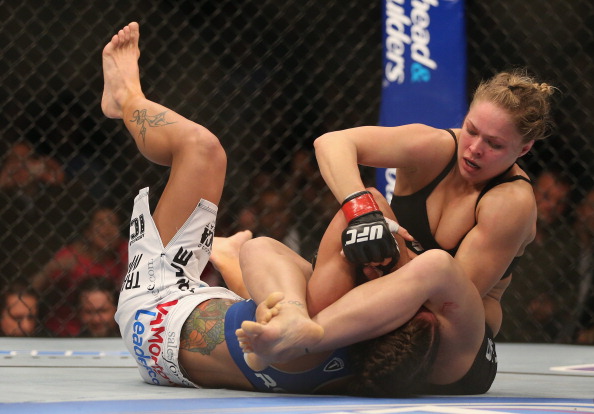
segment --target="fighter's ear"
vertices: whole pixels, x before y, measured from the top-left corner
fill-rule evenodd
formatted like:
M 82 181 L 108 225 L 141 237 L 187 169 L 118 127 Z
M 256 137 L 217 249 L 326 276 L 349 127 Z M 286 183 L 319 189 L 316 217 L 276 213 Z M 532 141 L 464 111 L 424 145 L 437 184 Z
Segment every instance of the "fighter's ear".
M 521 154 L 520 152 L 519 157 L 521 157 L 523 156 L 530 151 L 535 141 L 534 140 L 530 140 L 529 142 L 523 145 L 521 149 Z

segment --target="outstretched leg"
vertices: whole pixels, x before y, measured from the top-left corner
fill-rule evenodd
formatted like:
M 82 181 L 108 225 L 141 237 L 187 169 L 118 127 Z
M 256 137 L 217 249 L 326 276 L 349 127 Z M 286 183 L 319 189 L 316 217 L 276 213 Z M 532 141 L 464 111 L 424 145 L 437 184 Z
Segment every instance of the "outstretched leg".
M 243 331 L 237 333 L 246 337 L 244 349 L 255 354 L 247 357 L 260 363 L 279 363 L 309 353 L 327 351 L 383 335 L 401 326 L 413 317 L 423 305 L 430 310 L 439 321 L 442 342 L 440 346 L 440 360 L 447 364 L 453 357 L 460 356 L 467 359 L 474 356 L 483 338 L 484 318 L 482 302 L 475 287 L 465 276 L 453 258 L 443 251 L 432 250 L 425 253 L 393 273 L 357 286 L 337 301 L 321 311 L 312 319 L 323 328 L 323 337 L 315 341 L 305 342 L 300 336 L 300 329 L 293 320 L 282 318 L 284 304 L 280 306 L 280 312 L 265 323 L 253 323 L 242 325 Z
M 122 119 L 140 151 L 146 158 L 158 164 L 172 167 L 169 180 L 156 208 L 153 217 L 161 236 L 163 244 L 167 244 L 193 211 L 202 198 L 215 204 L 219 202 L 224 182 L 226 167 L 226 155 L 217 137 L 204 127 L 189 120 L 161 105 L 146 99 L 141 87 L 138 62 L 140 56 L 139 41 L 140 36 L 138 23 L 132 22 L 117 33 L 105 47 L 103 53 L 104 88 L 101 106 L 104 113 L 109 118 Z

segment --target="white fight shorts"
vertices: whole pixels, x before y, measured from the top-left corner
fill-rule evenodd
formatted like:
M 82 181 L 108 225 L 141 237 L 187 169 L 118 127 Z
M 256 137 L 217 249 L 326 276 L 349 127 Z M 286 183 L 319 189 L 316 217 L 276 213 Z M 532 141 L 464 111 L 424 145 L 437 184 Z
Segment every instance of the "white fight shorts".
M 200 276 L 210 257 L 214 234 L 217 205 L 202 199 L 183 226 L 179 230 L 166 247 L 162 245 L 161 239 L 151 215 L 148 200 L 149 188 L 143 188 L 135 198 L 130 228 L 128 270 L 121 289 L 118 307 L 115 317 L 127 348 L 137 362 L 141 375 L 145 382 L 158 385 L 168 385 L 197 386 L 182 375 L 178 361 L 181 328 L 189 315 L 199 303 L 212 298 L 243 299 L 224 287 L 212 287 L 200 280 Z

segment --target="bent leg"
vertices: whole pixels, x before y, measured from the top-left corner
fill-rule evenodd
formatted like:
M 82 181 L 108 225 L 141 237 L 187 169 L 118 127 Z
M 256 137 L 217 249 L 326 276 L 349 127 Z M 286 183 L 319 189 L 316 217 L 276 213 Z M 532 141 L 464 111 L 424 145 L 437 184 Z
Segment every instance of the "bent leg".
M 238 332 L 238 336 L 243 345 L 244 351 L 256 354 L 247 357 L 253 367 L 284 361 L 310 351 L 318 341 L 319 328 L 313 329 L 307 315 L 315 314 L 328 306 L 354 287 L 354 267 L 340 253 L 342 248 L 341 234 L 347 224 L 340 211 L 334 218 L 325 233 L 321 243 L 315 270 L 310 278 L 311 271 L 310 264 L 285 246 L 274 240 L 261 238 L 247 243 L 241 253 L 243 259 L 241 265 L 246 285 L 252 297 L 258 303 L 262 303 L 272 292 L 279 291 L 287 296 L 282 303 L 301 306 L 307 303 L 307 309 L 299 309 L 299 312 L 290 312 L 287 306 L 282 307 L 278 315 L 263 323 L 245 323 Z M 393 217 L 390 207 L 383 197 L 375 190 L 387 217 Z M 424 301 L 420 301 L 403 323 L 412 318 Z M 295 329 L 302 324 L 312 329 L 304 335 L 297 333 L 303 328 Z
M 285 293 L 285 300 L 289 300 L 304 306 L 305 302 L 305 291 L 307 282 L 311 275 L 311 264 L 288 247 L 276 240 L 266 237 L 259 237 L 247 241 L 242 247 L 240 254 L 240 264 L 243 275 L 244 282 L 251 296 L 256 303 L 260 303 L 272 293 L 278 291 Z
M 259 326 L 258 334 L 251 338 L 250 346 L 258 356 L 269 361 L 280 362 L 312 352 L 328 351 L 380 336 L 401 326 L 413 317 L 422 306 L 428 308 L 437 318 L 440 324 L 440 333 L 444 333 L 440 349 L 455 350 L 451 341 L 457 340 L 456 344 L 466 341 L 472 344 L 467 346 L 477 351 L 483 330 L 469 331 L 470 339 L 454 335 L 464 333 L 464 323 L 467 319 L 473 322 L 472 328 L 476 328 L 476 322 L 481 320 L 482 304 L 476 288 L 464 275 L 460 268 L 451 256 L 444 251 L 434 250 L 425 253 L 393 273 L 368 282 L 354 288 L 337 301 L 324 309 L 314 319 L 324 330 L 324 335 L 321 340 L 308 345 L 307 349 L 299 342 L 295 341 L 291 334 L 291 326 L 285 324 L 274 316 L 268 324 Z M 271 342 L 266 334 L 273 325 L 275 337 Z
M 306 349 L 317 343 L 323 335 L 323 329 L 309 318 L 306 306 L 306 285 L 311 273 L 311 264 L 281 243 L 273 239 L 261 237 L 247 241 L 240 252 L 240 261 L 245 283 L 251 296 L 259 305 L 258 309 L 262 316 L 257 316 L 257 322 L 245 321 L 237 332 L 238 339 L 246 355 L 246 361 L 253 370 L 261 370 L 279 359 L 284 361 L 292 359 L 291 350 L 286 354 L 284 349 L 277 349 L 277 344 L 288 340 L 300 348 Z M 275 358 L 268 358 L 269 354 Z
M 139 25 L 133 22 L 118 32 L 104 48 L 103 53 L 104 89 L 101 106 L 105 115 L 110 118 L 122 119 L 141 153 L 152 162 L 171 167 L 170 177 L 153 215 L 164 245 L 166 245 L 185 222 L 202 198 L 217 205 L 221 197 L 226 168 L 226 155 L 217 137 L 204 127 L 189 120 L 161 105 L 145 98 L 141 88 L 138 61 L 140 55 L 139 42 Z

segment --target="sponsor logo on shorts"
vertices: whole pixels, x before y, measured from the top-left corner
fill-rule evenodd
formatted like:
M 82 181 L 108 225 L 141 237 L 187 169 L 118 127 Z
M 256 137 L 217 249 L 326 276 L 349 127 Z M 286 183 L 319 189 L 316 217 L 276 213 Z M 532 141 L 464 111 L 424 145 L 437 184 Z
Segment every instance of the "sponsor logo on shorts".
M 145 224 L 144 215 L 140 214 L 139 216 L 132 219 L 130 223 L 131 230 L 130 231 L 130 236 L 129 245 L 131 245 L 137 241 L 143 238 L 145 233 Z
M 167 340 L 167 351 L 165 357 L 168 361 L 172 360 L 178 355 L 178 351 L 176 342 L 176 338 L 177 336 L 175 332 L 169 332 Z
M 185 267 L 193 256 L 193 252 L 187 250 L 181 246 L 175 255 L 173 260 L 171 264 L 176 270 L 175 274 L 178 279 L 176 283 L 179 290 L 184 291 L 189 290 L 190 292 L 194 292 L 194 288 L 190 288 L 189 280 L 185 277 Z
M 169 369 L 178 379 L 178 380 L 182 385 L 192 387 L 193 385 L 190 381 L 185 378 L 183 373 L 181 370 L 177 361 L 177 357 L 179 353 L 179 349 L 176 332 L 168 332 L 167 343 L 165 347 L 166 351 L 163 358 L 167 363 Z
M 343 359 L 336 357 L 335 356 L 332 360 L 327 363 L 323 370 L 325 372 L 336 372 L 341 370 L 344 369 L 345 365 Z
M 137 360 L 138 364 L 146 370 L 153 383 L 157 385 L 175 385 L 163 370 L 160 362 L 163 340 L 162 334 L 165 329 L 163 325 L 164 317 L 179 301 L 175 300 L 169 302 L 157 305 L 155 309 L 151 311 L 142 309 L 137 311 L 134 318 L 132 333 L 133 352 Z M 145 337 L 151 332 L 150 339 Z M 146 331 L 149 327 L 150 331 Z
M 205 226 L 199 242 L 198 247 L 210 254 L 214 238 L 215 223 L 212 222 Z
M 274 392 L 288 392 L 282 388 L 278 386 L 277 382 L 269 375 L 261 373 L 254 373 L 255 377 L 256 377 L 263 381 L 263 383 L 266 387 L 268 389 Z
M 156 288 L 156 279 L 154 265 L 154 259 L 150 259 L 148 262 L 147 267 L 147 271 L 149 283 L 147 287 L 147 290 L 151 292 L 156 297 L 159 293 L 159 289 Z
M 121 290 L 128 290 L 138 288 L 140 287 L 139 280 L 140 273 L 136 270 L 141 261 L 143 255 L 141 254 L 133 257 L 130 261 L 128 265 L 128 272 L 123 282 Z
M 495 349 L 495 345 L 494 341 L 490 338 L 487 338 L 486 357 L 487 360 L 493 363 L 497 363 L 497 357 Z

